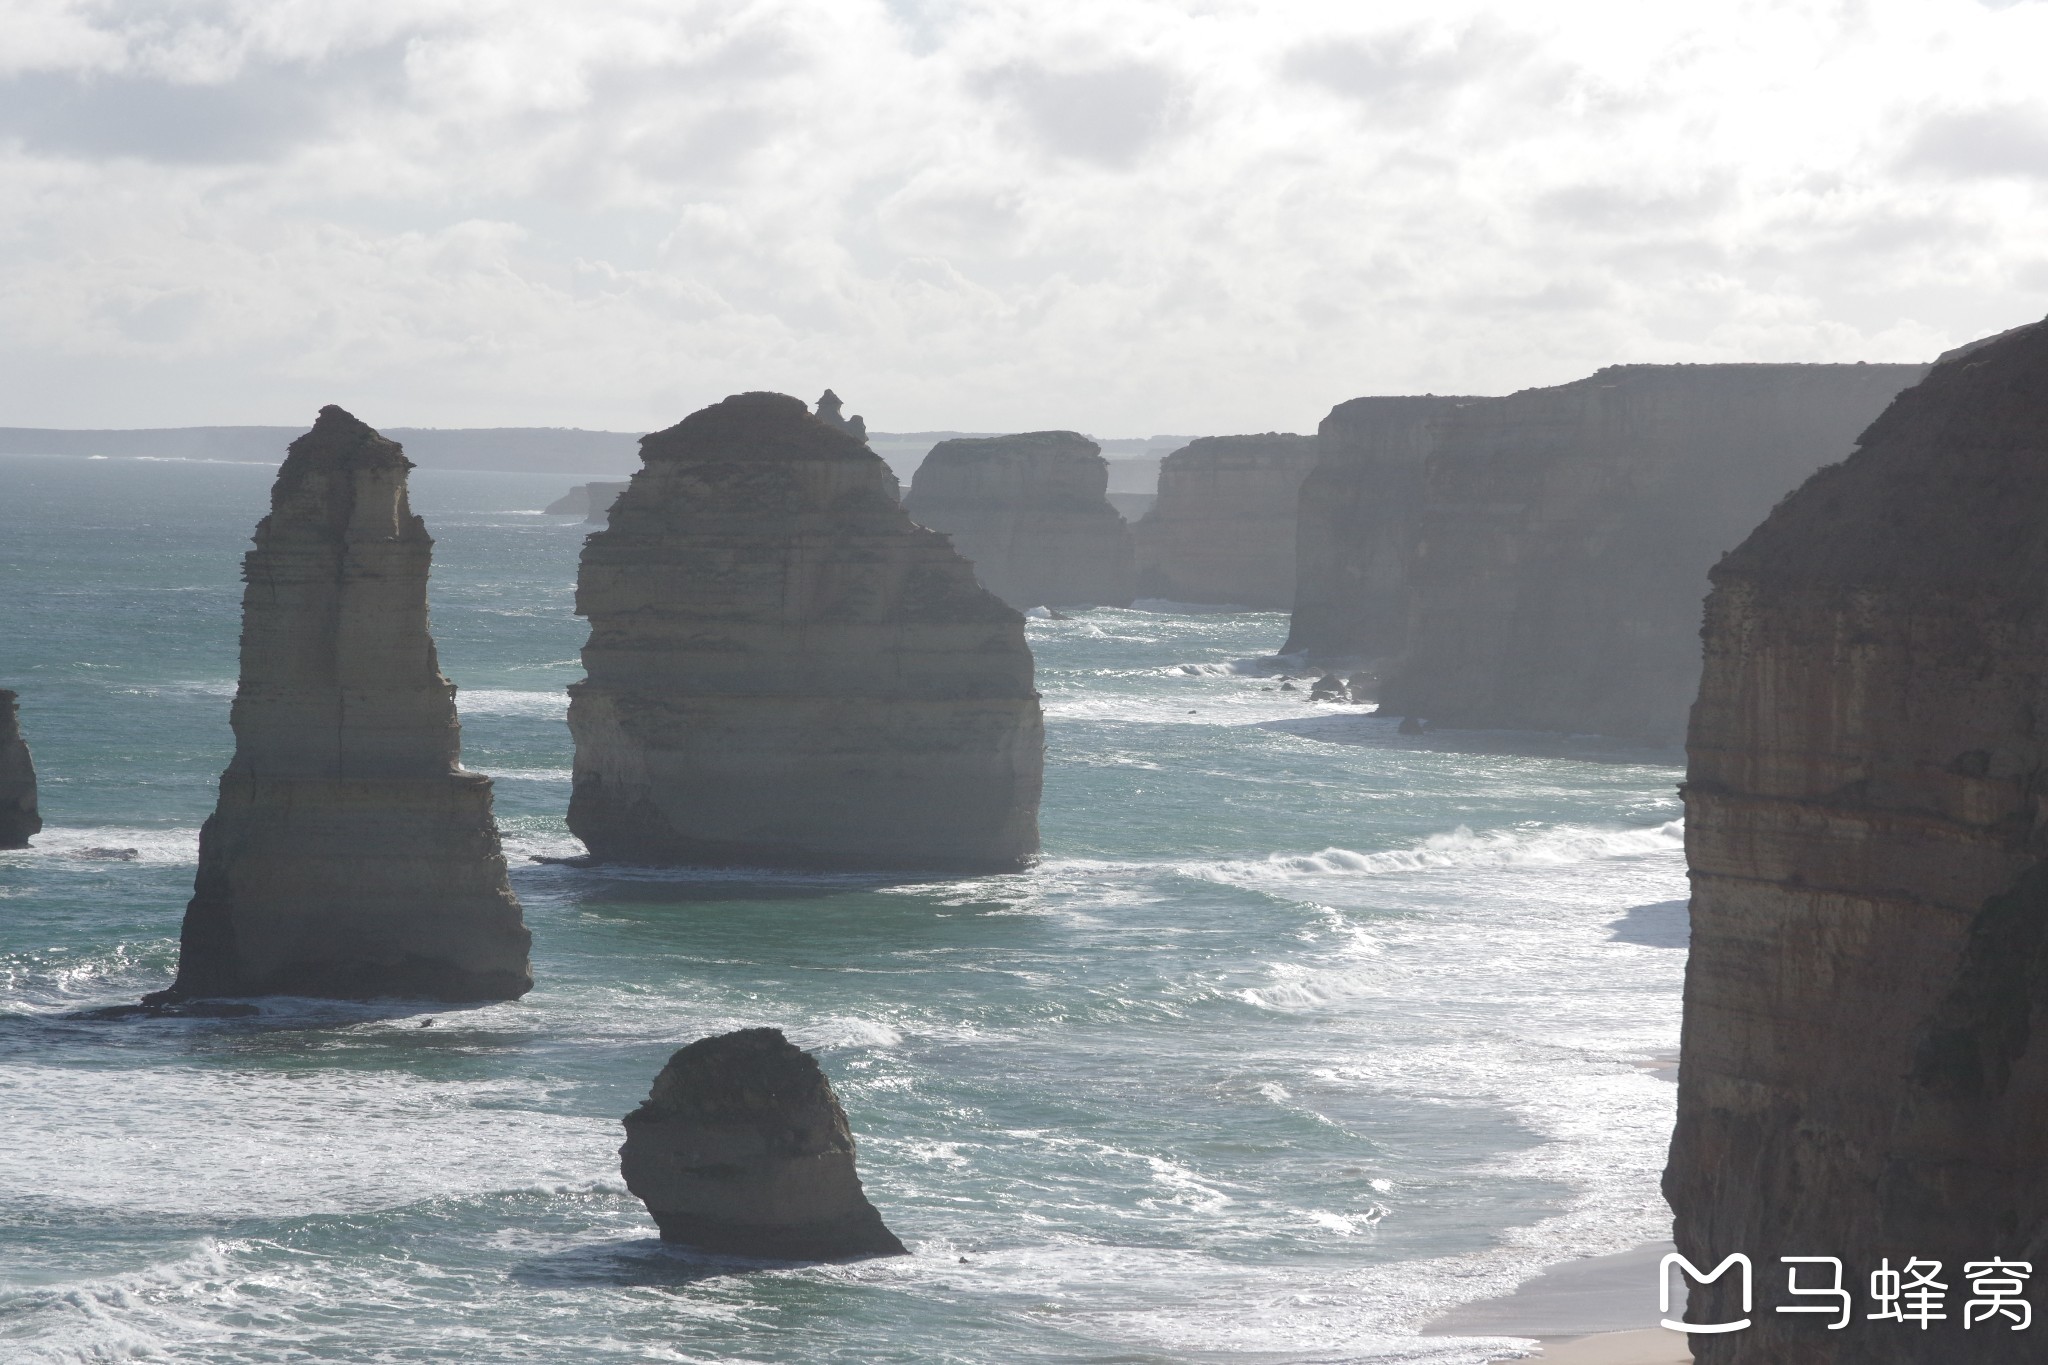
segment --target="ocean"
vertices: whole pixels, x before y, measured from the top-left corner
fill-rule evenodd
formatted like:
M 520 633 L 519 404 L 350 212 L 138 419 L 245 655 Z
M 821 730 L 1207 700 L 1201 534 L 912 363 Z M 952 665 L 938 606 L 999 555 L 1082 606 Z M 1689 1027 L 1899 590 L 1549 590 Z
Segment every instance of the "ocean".
M 1285 638 L 1285 616 L 1149 604 L 1028 623 L 1048 719 L 1043 861 L 1026 873 L 973 879 L 566 868 L 529 859 L 578 851 L 563 823 L 571 758 L 563 687 L 580 676 L 573 582 L 584 526 L 540 513 L 572 477 L 416 471 L 412 499 L 437 541 L 431 603 L 443 669 L 458 686 L 467 766 L 488 774 L 534 945 L 535 990 L 522 1001 L 479 1008 L 268 999 L 254 1018 L 87 1020 L 74 1015 L 168 985 L 201 824 L 230 751 L 242 553 L 268 499 L 269 465 L 0 456 L 0 685 L 18 688 L 48 827 L 30 852 L 0 853 L 0 1359 L 10 1362 L 945 1362 L 1479 1363 L 1501 1341 L 1418 1336 L 1446 1308 L 1505 1291 L 1545 1265 L 1668 1236 L 1658 1186 L 1676 1090 L 1645 1065 L 1677 1050 L 1686 896 L 1675 753 L 1543 735 L 1401 734 L 1366 708 L 1314 704 L 1248 664 Z M 838 1266 L 747 1265 L 665 1248 L 617 1174 L 621 1124 L 672 1051 L 704 1034 L 774 1024 L 817 1055 L 849 1110 L 867 1192 L 914 1256 Z

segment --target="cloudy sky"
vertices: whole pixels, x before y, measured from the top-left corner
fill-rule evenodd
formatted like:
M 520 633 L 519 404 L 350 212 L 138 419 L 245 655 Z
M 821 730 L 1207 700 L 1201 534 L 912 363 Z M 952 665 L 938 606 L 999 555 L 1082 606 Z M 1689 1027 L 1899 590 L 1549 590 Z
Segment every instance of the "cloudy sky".
M 1104 435 L 1312 428 L 1332 403 L 1361 393 L 1512 391 L 1622 361 L 1913 360 L 2048 310 L 2048 0 L 1342 0 L 0 0 L 0 424 L 86 426 L 302 421 L 331 401 L 384 425 L 560 424 L 644 431 L 740 388 L 837 389 L 878 429 L 1073 427 Z

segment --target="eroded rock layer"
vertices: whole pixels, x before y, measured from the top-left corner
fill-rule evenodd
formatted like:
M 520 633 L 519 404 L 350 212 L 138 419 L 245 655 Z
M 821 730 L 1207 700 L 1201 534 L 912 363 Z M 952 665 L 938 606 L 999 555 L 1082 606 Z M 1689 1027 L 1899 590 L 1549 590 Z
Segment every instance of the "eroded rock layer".
M 754 1028 L 700 1040 L 676 1052 L 656 1079 L 648 1100 L 624 1118 L 627 1138 L 620 1151 L 623 1178 L 631 1192 L 647 1204 L 664 1240 L 725 1254 L 789 1260 L 833 1260 L 908 1254 L 866 1197 L 855 1167 L 855 1144 L 844 1109 L 816 1060 L 772 1028 Z
M 628 862 L 866 868 L 1014 869 L 1036 852 L 1044 733 L 1020 614 L 977 585 L 972 568 L 939 533 L 915 525 L 892 497 L 886 465 L 864 445 L 782 394 L 733 396 L 642 442 L 645 465 L 583 552 L 576 609 L 590 621 L 585 680 L 572 686 L 569 722 L 577 746 L 569 826 L 598 859 Z
M 340 997 L 397 996 L 463 1000 L 512 998 L 531 988 L 527 931 L 509 886 L 486 777 L 461 769 L 453 686 L 441 675 L 429 629 L 426 592 L 432 541 L 406 499 L 407 461 L 399 447 L 339 408 L 329 406 L 310 432 L 292 443 L 246 561 L 240 682 L 232 711 L 236 755 L 222 777 L 217 808 L 202 830 L 195 894 L 186 911 L 177 981 L 161 1000 L 282 993 Z
M 1436 421 L 1462 403 L 1485 400 L 1431 396 L 1371 396 L 1342 402 L 1319 424 L 1316 461 L 1303 480 L 1298 496 L 1296 583 L 1289 637 L 1282 651 L 1333 663 L 1356 663 L 1374 671 L 1406 647 L 1409 608 L 1408 567 L 1421 496 L 1423 467 L 1434 446 Z
M 1157 501 L 1133 530 L 1136 547 L 1138 595 L 1190 602 L 1286 610 L 1293 605 L 1300 487 L 1317 460 L 1317 438 L 1290 434 L 1199 437 L 1166 457 L 1161 465 Z
M 1615 366 L 1576 383 L 1459 405 L 1435 421 L 1408 556 L 1407 634 L 1382 683 L 1382 708 L 1449 726 L 1590 732 L 1669 743 L 1680 739 L 1699 675 L 1697 623 L 1708 568 L 1811 471 L 1846 454 L 1855 438 L 1898 392 L 1926 372 L 1922 366 L 1733 364 Z
M 1686 811 L 1693 894 L 1678 1121 L 1665 1180 L 1680 1249 L 1703 1269 L 1738 1251 L 1757 1265 L 1757 1312 L 1742 1313 L 1732 1275 L 1693 1294 L 1694 1322 L 1754 1321 L 1746 1331 L 1691 1339 L 1697 1360 L 1715 1365 L 1864 1365 L 2038 1360 L 2039 1340 L 2003 1314 L 1965 1326 L 1970 1262 L 2048 1259 L 2048 1035 L 2048 828 L 2043 806 L 2048 704 L 2048 326 L 2042 324 L 1942 364 L 1887 409 L 1847 460 L 1816 473 L 1713 571 L 1705 623 L 1705 669 L 1690 727 Z M 1856 1308 L 1845 1330 L 1829 1330 L 1832 1315 L 1783 1315 L 1785 1256 L 1840 1256 Z M 1941 1322 L 1872 1320 L 1871 1274 L 1939 1260 Z M 1825 1267 L 1801 1267 L 1806 1285 L 1830 1283 Z
M 1108 465 L 1095 443 L 1071 431 L 1046 431 L 985 438 L 957 438 L 936 444 L 915 473 L 903 506 L 918 524 L 949 534 L 954 545 L 972 563 L 981 584 L 1012 606 L 1129 605 L 1133 598 L 1133 546 L 1129 528 L 1107 499 Z
M 27 848 L 31 837 L 41 830 L 42 824 L 38 811 L 36 776 L 30 752 L 20 732 L 17 693 L 0 689 L 0 849 Z

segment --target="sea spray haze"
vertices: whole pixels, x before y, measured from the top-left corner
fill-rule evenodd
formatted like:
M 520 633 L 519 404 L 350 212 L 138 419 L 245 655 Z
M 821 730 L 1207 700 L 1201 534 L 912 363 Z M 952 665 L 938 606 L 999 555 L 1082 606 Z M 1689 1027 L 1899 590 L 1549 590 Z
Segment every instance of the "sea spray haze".
M 8 684 L 31 694 L 46 821 L 35 850 L 0 857 L 0 1357 L 38 1364 L 124 1355 L 223 1365 L 315 1358 L 588 1365 L 665 1356 L 728 1362 L 1327 1359 L 1477 1365 L 1485 1346 L 1414 1335 L 1443 1306 L 1503 1289 L 1542 1263 L 1658 1237 L 1667 1223 L 1656 1187 L 1673 1090 L 1636 1064 L 1673 1047 L 1684 927 L 1672 754 L 1554 742 L 1503 754 L 1447 734 L 1404 739 L 1359 709 L 1312 707 L 1239 661 L 1270 649 L 1280 617 L 1110 611 L 1028 623 L 1048 730 L 1043 862 L 1015 875 L 923 883 L 850 875 L 577 871 L 522 860 L 577 850 L 562 824 L 572 765 L 563 698 L 586 632 L 570 600 L 583 527 L 537 513 L 563 491 L 561 478 L 413 472 L 412 499 L 436 535 L 432 617 L 443 670 L 460 688 L 466 764 L 491 776 L 540 981 L 521 1002 L 424 1014 L 341 1003 L 265 1001 L 257 1019 L 98 1025 L 62 1017 L 167 985 L 201 824 L 230 753 L 242 552 L 268 498 L 270 467 L 5 459 L 0 539 L 23 587 L 0 597 Z M 732 1275 L 664 1250 L 617 1174 L 618 1123 L 680 1040 L 772 1023 L 822 1060 L 859 1135 L 862 1182 L 914 1254 L 852 1267 Z M 137 849 L 133 862 L 76 856 L 102 847 Z

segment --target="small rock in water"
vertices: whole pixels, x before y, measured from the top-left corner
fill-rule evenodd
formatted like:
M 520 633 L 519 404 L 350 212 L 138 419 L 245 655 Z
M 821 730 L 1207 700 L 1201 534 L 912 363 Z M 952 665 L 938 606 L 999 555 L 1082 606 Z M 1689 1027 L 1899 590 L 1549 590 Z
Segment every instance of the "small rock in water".
M 1398 732 L 1403 735 L 1418 735 L 1424 733 L 1427 724 L 1421 719 L 1413 716 L 1406 716 L 1400 723 Z
M 676 1052 L 656 1079 L 648 1100 L 624 1119 L 627 1140 L 620 1150 L 622 1173 L 629 1190 L 646 1204 L 664 1239 L 719 1253 L 785 1260 L 838 1260 L 908 1253 L 866 1198 L 855 1168 L 855 1145 L 843 1107 L 815 1060 L 774 1028 L 754 1028 L 702 1039 Z
M 132 848 L 96 847 L 81 848 L 72 852 L 71 856 L 79 859 L 107 861 L 134 861 L 139 857 L 139 850 Z
M 1330 674 L 1319 678 L 1314 684 L 1311 691 L 1311 700 L 1322 701 L 1332 701 L 1343 700 L 1346 694 L 1346 685 L 1338 675 Z
M 1279 686 L 1277 690 L 1285 692 L 1298 692 L 1299 688 L 1289 681 L 1283 681 Z

